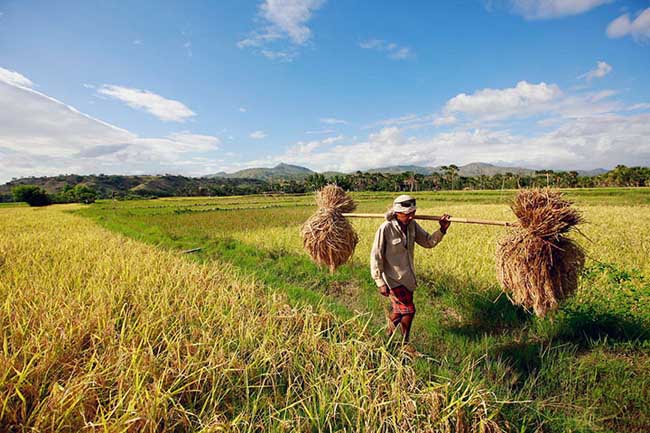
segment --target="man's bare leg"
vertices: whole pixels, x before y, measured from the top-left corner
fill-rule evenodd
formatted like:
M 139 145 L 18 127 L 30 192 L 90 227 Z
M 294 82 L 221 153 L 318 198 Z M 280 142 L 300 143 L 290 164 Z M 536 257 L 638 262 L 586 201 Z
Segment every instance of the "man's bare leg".
M 412 323 L 414 316 L 414 314 L 408 314 L 406 315 L 402 315 L 400 321 L 401 329 L 405 343 L 408 343 L 410 335 L 410 331 Z
M 389 337 L 392 335 L 396 328 L 400 323 L 402 319 L 403 316 L 400 314 L 395 312 L 391 312 L 388 316 L 389 321 L 388 322 L 388 326 L 386 332 Z

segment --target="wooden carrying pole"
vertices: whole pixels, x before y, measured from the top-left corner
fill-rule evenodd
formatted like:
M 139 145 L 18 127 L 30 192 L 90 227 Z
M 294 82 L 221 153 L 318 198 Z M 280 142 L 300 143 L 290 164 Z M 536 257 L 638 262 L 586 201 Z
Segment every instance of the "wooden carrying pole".
M 517 223 L 512 222 L 488 220 L 472 219 L 451 217 L 449 219 L 450 222 L 471 224 L 490 225 L 512 227 Z M 343 213 L 343 217 L 360 218 L 385 218 L 385 214 L 365 213 Z M 413 218 L 421 220 L 432 220 L 437 221 L 441 219 L 441 216 L 425 215 L 417 215 Z

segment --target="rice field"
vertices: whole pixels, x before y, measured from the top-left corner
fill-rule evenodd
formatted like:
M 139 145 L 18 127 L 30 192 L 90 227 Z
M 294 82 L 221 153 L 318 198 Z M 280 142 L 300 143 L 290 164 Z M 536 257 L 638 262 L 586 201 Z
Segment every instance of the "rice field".
M 577 294 L 555 314 L 539 320 L 503 297 L 496 281 L 494 251 L 503 228 L 453 224 L 443 242 L 433 250 L 415 250 L 419 286 L 414 296 L 418 310 L 412 331 L 413 343 L 424 356 L 410 361 L 382 336 L 386 303 L 377 293 L 368 271 L 370 245 L 381 220 L 352 220 L 360 241 L 350 262 L 332 275 L 312 264 L 302 249 L 299 227 L 316 209 L 312 196 L 262 196 L 172 199 L 127 202 L 105 201 L 82 207 L 55 206 L 45 209 L 1 208 L 0 256 L 4 258 L 0 288 L 4 348 L 0 380 L 0 425 L 25 425 L 38 431 L 77 431 L 82 428 L 109 431 L 453 431 L 646 432 L 650 422 L 650 189 L 600 189 L 567 191 L 588 220 L 575 240 L 587 250 L 587 263 Z M 458 217 L 512 220 L 508 202 L 514 191 L 416 193 L 419 213 L 447 213 Z M 383 212 L 392 201 L 392 193 L 357 193 L 358 212 Z M 434 230 L 437 223 L 423 222 L 425 229 Z
M 500 431 L 499 403 L 493 394 L 457 379 L 422 380 L 397 349 L 386 346 L 381 338 L 369 331 L 367 320 L 361 316 L 342 321 L 324 308 L 292 307 L 283 293 L 270 290 L 220 260 L 200 264 L 100 228 L 91 221 L 65 212 L 75 207 L 57 206 L 44 209 L 5 208 L 0 219 L 0 292 L 2 343 L 0 354 L 0 431 L 76 432 L 81 431 L 121 432 L 384 431 Z

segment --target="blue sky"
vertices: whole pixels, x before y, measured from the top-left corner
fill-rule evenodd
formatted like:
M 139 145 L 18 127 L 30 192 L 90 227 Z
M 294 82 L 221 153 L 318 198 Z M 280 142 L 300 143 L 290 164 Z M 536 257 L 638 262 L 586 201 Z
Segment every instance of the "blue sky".
M 116 2 L 0 0 L 0 182 L 22 176 L 67 173 L 173 173 L 196 175 L 288 162 L 319 170 L 349 171 L 396 164 L 437 165 L 478 161 L 541 168 L 570 169 L 610 168 L 617 164 L 650 165 L 650 1 L 602 0 L 501 0 L 434 2 L 299 0 L 257 0 Z

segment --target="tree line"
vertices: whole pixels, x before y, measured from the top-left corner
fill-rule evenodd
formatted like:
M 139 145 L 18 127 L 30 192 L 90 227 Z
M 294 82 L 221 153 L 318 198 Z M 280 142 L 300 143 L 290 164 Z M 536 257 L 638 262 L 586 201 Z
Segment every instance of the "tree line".
M 396 192 L 415 191 L 513 189 L 535 187 L 578 188 L 611 187 L 631 187 L 650 186 L 650 167 L 630 167 L 619 165 L 609 172 L 594 176 L 580 176 L 577 171 L 538 170 L 530 174 L 509 173 L 466 177 L 459 175 L 459 168 L 454 165 L 442 167 L 442 171 L 426 175 L 412 172 L 405 172 L 397 174 L 358 172 L 352 174 L 332 176 L 328 178 L 320 174 L 309 175 L 302 186 L 299 182 L 285 182 L 277 187 L 293 190 L 290 192 L 314 191 L 332 181 L 348 191 L 392 191 Z
M 59 192 L 52 194 L 46 193 L 48 192 L 36 185 L 21 185 L 17 186 L 12 189 L 13 200 L 16 202 L 25 202 L 31 206 L 44 206 L 55 203 L 82 203 L 87 204 L 94 203 L 98 197 L 98 193 L 93 188 L 81 184 L 73 186 L 67 185 Z
M 157 177 L 159 181 L 145 188 L 132 189 L 138 183 L 128 176 L 68 176 L 64 179 L 80 182 L 73 186 L 67 183 L 52 194 L 37 184 L 23 184 L 12 187 L 12 201 L 26 202 L 34 206 L 41 206 L 53 203 L 91 203 L 100 198 L 127 199 L 137 199 L 176 196 L 221 196 L 272 193 L 305 193 L 317 190 L 329 183 L 334 183 L 349 191 L 380 191 L 403 192 L 453 190 L 476 190 L 511 189 L 534 187 L 579 188 L 610 187 L 635 187 L 650 186 L 650 168 L 619 165 L 609 172 L 594 176 L 581 176 L 575 171 L 538 170 L 530 174 L 509 173 L 468 177 L 460 176 L 458 166 L 452 165 L 441 168 L 441 171 L 426 175 L 407 171 L 399 174 L 358 172 L 348 174 L 331 176 L 315 173 L 302 180 L 287 180 L 265 181 L 250 179 L 220 179 L 190 178 L 168 175 Z M 85 184 L 88 178 L 103 180 L 99 187 Z

